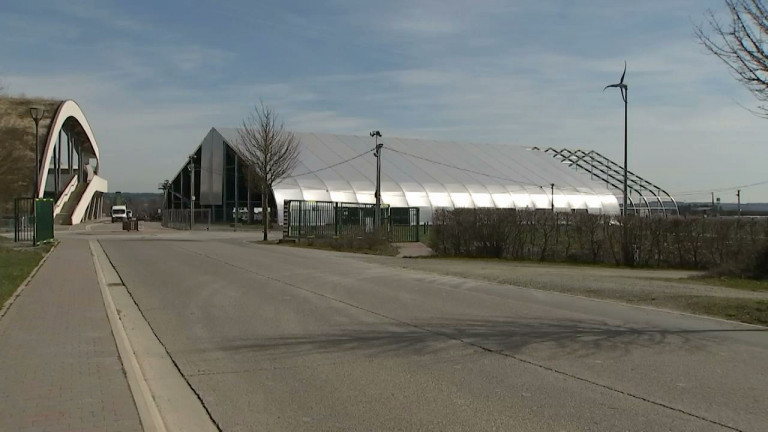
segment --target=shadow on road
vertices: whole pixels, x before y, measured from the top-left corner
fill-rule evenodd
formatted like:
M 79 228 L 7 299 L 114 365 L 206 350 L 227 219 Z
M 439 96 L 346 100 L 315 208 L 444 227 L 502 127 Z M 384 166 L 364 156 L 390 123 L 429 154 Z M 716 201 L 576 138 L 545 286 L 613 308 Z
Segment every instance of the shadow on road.
M 282 337 L 232 340 L 221 340 L 201 352 L 210 350 L 272 356 L 291 356 L 356 351 L 360 351 L 366 354 L 415 355 L 433 354 L 450 349 L 460 342 L 490 351 L 516 354 L 528 348 L 541 348 L 555 356 L 587 357 L 596 353 L 619 357 L 626 355 L 636 348 L 668 345 L 687 350 L 704 350 L 709 344 L 705 342 L 709 336 L 727 332 L 766 332 L 768 329 L 729 329 L 671 330 L 619 327 L 596 322 L 567 321 L 455 320 L 428 322 L 390 326 L 387 330 L 361 328 L 340 330 L 335 332 L 297 335 L 287 335 Z

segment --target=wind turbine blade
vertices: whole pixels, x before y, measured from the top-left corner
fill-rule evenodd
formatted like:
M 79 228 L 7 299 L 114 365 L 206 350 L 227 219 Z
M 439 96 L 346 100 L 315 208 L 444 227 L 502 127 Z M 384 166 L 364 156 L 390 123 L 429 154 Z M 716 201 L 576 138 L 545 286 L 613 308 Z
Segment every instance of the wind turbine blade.
M 619 84 L 622 84 L 624 80 L 626 72 L 626 60 L 625 62 L 624 71 L 623 71 Z
M 618 87 L 619 87 L 619 84 L 611 84 L 613 85 L 608 85 L 602 90 L 604 91 L 609 88 Z

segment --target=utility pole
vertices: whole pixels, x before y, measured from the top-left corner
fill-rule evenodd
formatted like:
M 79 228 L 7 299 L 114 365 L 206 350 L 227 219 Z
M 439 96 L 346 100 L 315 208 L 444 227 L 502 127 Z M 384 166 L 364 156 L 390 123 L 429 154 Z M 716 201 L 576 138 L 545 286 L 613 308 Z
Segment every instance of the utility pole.
M 167 178 L 159 185 L 159 189 L 163 190 L 163 202 L 160 215 L 161 219 L 161 223 L 164 227 L 167 220 L 168 200 L 168 194 L 170 186 L 170 182 Z
M 737 195 L 736 193 L 737 199 L 738 211 L 738 215 L 740 218 L 742 214 L 741 209 L 741 201 L 740 190 L 741 189 L 737 190 Z
M 374 154 L 377 160 L 376 184 L 375 189 L 375 201 L 376 199 L 374 219 L 375 232 L 378 233 L 380 229 L 381 217 L 381 148 L 383 147 L 383 143 L 378 143 L 378 138 L 383 137 L 379 130 L 370 132 L 370 136 L 375 138 L 375 152 Z
M 194 214 L 195 208 L 194 204 L 195 200 L 195 155 L 191 154 L 189 157 L 190 164 L 188 166 L 190 174 L 190 230 L 192 230 L 194 226 Z
M 234 168 L 234 185 L 235 191 L 234 189 L 235 210 L 234 231 L 237 231 L 237 226 L 240 216 L 238 190 L 239 189 L 238 180 L 238 155 L 235 151 Z

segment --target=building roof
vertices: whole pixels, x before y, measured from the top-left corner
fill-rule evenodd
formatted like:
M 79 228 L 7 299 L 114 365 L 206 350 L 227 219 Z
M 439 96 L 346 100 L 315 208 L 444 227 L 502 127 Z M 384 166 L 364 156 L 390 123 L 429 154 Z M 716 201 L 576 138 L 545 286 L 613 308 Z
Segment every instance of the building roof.
M 573 209 L 585 209 L 591 212 L 619 213 L 619 206 L 616 198 L 604 184 L 591 180 L 588 176 L 565 167 L 548 155 L 517 146 L 411 139 L 383 136 L 381 182 L 382 202 L 396 207 L 447 208 L 462 207 L 547 208 L 552 206 L 552 191 L 554 187 L 554 207 L 562 211 Z M 290 199 L 345 202 L 373 203 L 376 177 L 376 159 L 373 154 L 374 139 L 368 136 L 359 136 L 306 133 L 295 133 L 300 142 L 300 161 L 290 177 L 275 185 L 274 194 L 278 202 Z M 237 128 L 214 128 L 236 150 L 240 141 Z

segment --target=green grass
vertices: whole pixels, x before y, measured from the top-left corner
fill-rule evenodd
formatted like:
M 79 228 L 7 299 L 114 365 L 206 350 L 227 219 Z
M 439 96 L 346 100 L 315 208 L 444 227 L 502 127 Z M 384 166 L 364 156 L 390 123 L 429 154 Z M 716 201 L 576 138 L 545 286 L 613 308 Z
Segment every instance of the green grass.
M 733 298 L 722 298 L 703 296 L 686 296 L 678 299 L 678 303 L 690 312 L 723 318 L 753 324 L 768 326 L 768 300 Z
M 702 276 L 676 280 L 676 282 L 688 282 L 706 285 L 712 285 L 748 291 L 763 292 L 768 292 L 768 280 L 757 280 L 732 277 L 721 277 Z
M 6 239 L 0 237 L 0 306 L 2 306 L 13 294 L 20 285 L 37 265 L 46 253 L 50 250 L 51 246 L 49 245 L 40 246 L 35 248 L 16 248 L 13 243 Z

